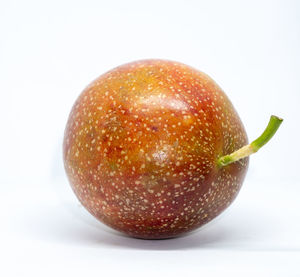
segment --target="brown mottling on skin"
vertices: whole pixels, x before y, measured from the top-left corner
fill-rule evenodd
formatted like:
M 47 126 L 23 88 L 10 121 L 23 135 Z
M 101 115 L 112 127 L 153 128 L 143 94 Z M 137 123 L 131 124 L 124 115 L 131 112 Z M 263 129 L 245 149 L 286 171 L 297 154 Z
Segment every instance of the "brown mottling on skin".
M 79 97 L 72 108 L 66 128 L 64 142 L 64 156 L 65 168 L 72 187 L 80 202 L 97 218 L 111 227 L 135 237 L 155 239 L 173 237 L 201 226 L 219 215 L 235 198 L 242 184 L 248 165 L 248 157 L 223 168 L 217 168 L 216 161 L 219 157 L 230 153 L 247 144 L 247 137 L 243 126 L 230 101 L 218 85 L 207 75 L 183 64 L 160 60 L 145 60 L 124 65 L 114 69 L 101 76 L 88 86 Z

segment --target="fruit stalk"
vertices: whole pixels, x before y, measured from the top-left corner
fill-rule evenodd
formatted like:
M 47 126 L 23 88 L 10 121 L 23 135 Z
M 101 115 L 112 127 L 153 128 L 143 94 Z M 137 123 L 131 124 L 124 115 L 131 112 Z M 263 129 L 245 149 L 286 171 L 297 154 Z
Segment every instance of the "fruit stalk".
M 247 145 L 228 155 L 223 156 L 218 159 L 218 166 L 221 167 L 225 166 L 239 160 L 248 156 L 256 152 L 271 139 L 278 129 L 281 124 L 283 120 L 283 119 L 280 118 L 276 116 L 272 115 L 268 124 L 261 136 L 260 136 L 255 140 L 251 143 Z

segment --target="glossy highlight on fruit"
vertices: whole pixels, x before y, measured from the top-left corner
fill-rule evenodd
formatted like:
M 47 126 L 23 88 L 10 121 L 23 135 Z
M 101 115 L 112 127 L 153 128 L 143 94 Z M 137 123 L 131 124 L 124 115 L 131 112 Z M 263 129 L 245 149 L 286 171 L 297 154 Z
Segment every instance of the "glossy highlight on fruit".
M 73 190 L 84 207 L 99 220 L 115 229 L 134 237 L 150 239 L 170 238 L 197 228 L 208 222 L 217 216 L 232 203 L 241 188 L 248 166 L 248 156 L 225 165 L 229 158 L 221 159 L 248 144 L 248 140 L 242 122 L 230 101 L 218 85 L 207 75 L 181 63 L 162 60 L 144 60 L 123 65 L 104 74 L 90 84 L 79 97 L 73 107 L 66 126 L 63 149 L 65 169 Z

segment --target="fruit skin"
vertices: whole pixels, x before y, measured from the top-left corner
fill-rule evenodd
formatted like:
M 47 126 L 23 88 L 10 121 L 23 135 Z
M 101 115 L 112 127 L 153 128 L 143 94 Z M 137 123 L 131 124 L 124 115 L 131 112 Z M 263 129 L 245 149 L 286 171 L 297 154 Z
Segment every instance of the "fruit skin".
M 197 228 L 213 219 L 232 203 L 240 189 L 248 167 L 248 157 L 224 167 L 217 167 L 217 159 L 240 148 L 248 143 L 247 136 L 240 119 L 230 101 L 218 85 L 207 75 L 181 63 L 162 60 L 144 60 L 123 65 L 104 74 L 94 81 L 83 91 L 72 108 L 65 131 L 63 150 L 65 169 L 73 190 L 84 207 L 99 220 L 115 229 L 137 238 L 154 239 L 170 238 Z

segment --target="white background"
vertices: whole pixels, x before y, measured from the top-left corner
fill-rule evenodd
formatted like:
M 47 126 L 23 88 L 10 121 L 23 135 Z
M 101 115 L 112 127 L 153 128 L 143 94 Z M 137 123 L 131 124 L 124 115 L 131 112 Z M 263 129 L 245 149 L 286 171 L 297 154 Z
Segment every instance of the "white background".
M 300 93 L 300 1 L 132 1 L 8 1 L 0 0 L 0 7 L 0 147 L 0 272 L 1 276 L 149 276 L 161 276 L 215 276 L 230 274 L 234 276 L 300 276 L 300 240 L 299 115 Z M 149 241 L 127 238 L 107 228 L 90 216 L 79 204 L 71 190 L 65 176 L 62 163 L 62 141 L 65 124 L 72 105 L 84 87 L 105 71 L 124 63 L 144 58 L 162 58 L 183 62 L 209 74 L 223 89 L 232 101 L 245 125 L 250 140 L 256 138 L 265 127 L 272 113 L 284 118 L 284 123 L 272 141 L 252 158 L 245 183 L 236 201 L 224 214 L 200 230 L 182 238 L 160 241 Z

